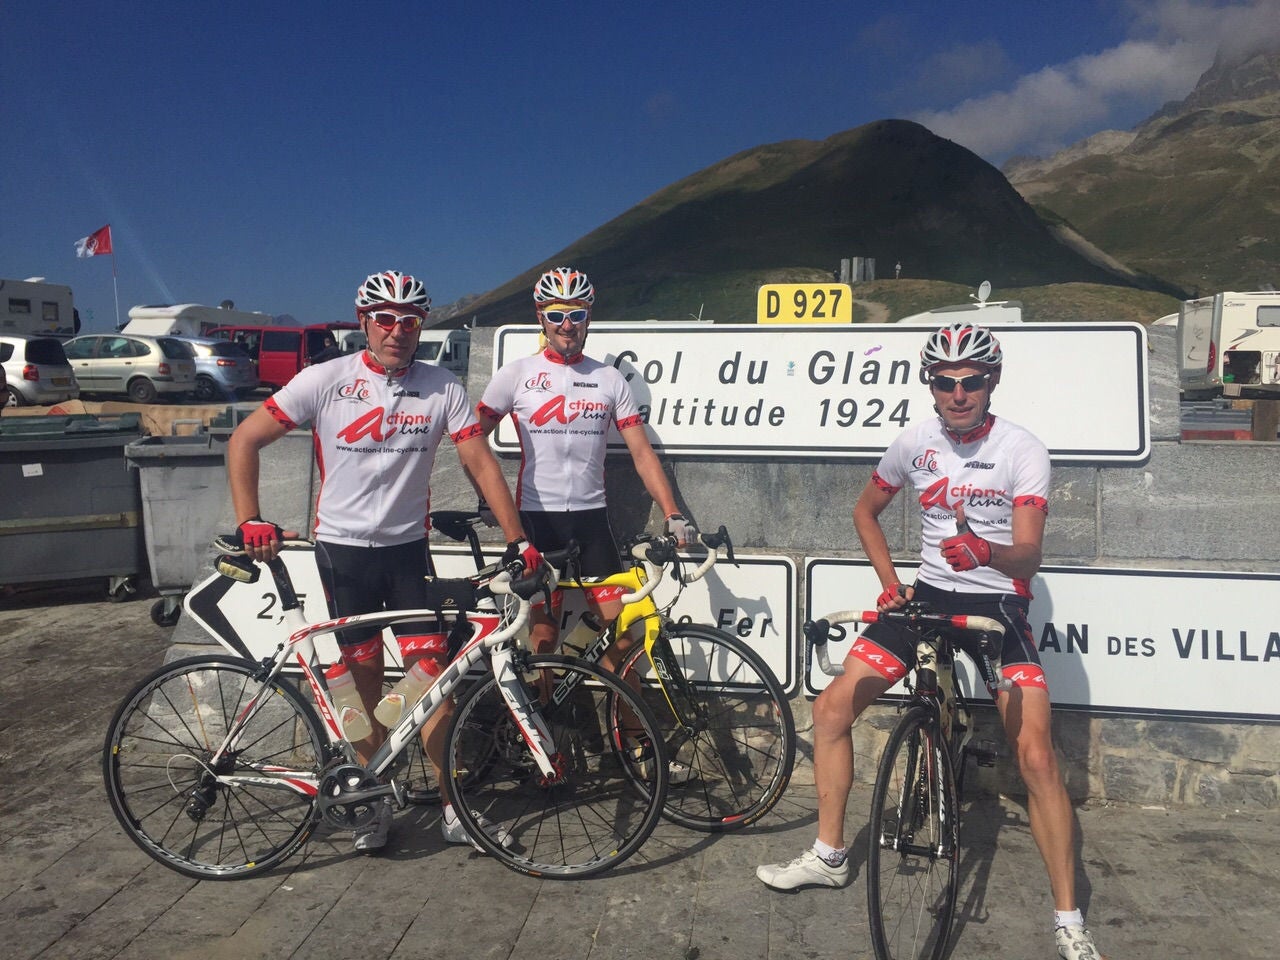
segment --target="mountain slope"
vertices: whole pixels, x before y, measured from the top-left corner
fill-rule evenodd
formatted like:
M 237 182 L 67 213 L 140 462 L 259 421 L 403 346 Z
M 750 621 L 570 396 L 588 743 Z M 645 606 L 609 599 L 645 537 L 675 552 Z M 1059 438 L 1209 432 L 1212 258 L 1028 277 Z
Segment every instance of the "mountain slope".
M 787 141 L 745 151 L 671 185 L 510 282 L 468 304 L 465 311 L 483 325 L 527 321 L 533 316 L 529 290 L 540 271 L 563 262 L 587 270 L 599 288 L 596 319 L 685 319 L 694 312 L 719 321 L 751 321 L 755 310 L 742 310 L 742 295 L 771 274 L 778 280 L 829 279 L 843 257 L 874 257 L 883 276 L 900 260 L 904 276 L 975 285 L 985 278 L 1001 289 L 1074 281 L 1172 290 L 1153 279 L 1113 269 L 1104 255 L 1085 256 L 1080 243 L 1062 243 L 996 169 L 972 153 L 912 122 L 883 119 L 820 141 Z
M 1027 200 L 1062 217 L 1094 243 L 1129 266 L 1166 278 L 1195 293 L 1205 294 L 1225 289 L 1252 289 L 1280 281 L 1280 57 L 1280 51 L 1268 51 L 1214 64 L 1184 101 L 1168 105 L 1128 134 L 1107 131 L 1044 161 L 1019 159 L 1006 165 L 1008 177 Z

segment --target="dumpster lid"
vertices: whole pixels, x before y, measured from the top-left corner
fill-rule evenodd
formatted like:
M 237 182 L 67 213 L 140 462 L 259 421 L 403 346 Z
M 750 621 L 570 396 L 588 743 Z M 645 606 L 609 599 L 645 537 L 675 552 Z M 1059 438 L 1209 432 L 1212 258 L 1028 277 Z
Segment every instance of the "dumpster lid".
M 7 416 L 0 419 L 0 444 L 15 441 L 74 439 L 97 435 L 142 434 L 141 415 L 135 411 L 113 415 L 73 414 L 69 415 L 21 416 Z

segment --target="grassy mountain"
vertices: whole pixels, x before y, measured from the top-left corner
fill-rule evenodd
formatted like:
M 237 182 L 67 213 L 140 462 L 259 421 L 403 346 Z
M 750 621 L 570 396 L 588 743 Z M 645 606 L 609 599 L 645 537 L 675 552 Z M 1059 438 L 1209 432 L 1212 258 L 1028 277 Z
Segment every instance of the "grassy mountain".
M 904 278 L 957 283 L 966 294 L 985 278 L 1002 291 L 1052 284 L 1086 283 L 1178 293 L 1160 281 L 1129 271 L 1056 224 L 1045 222 L 1017 193 L 999 171 L 974 154 L 912 122 L 883 119 L 820 141 L 789 141 L 747 150 L 669 186 L 525 273 L 466 305 L 464 314 L 485 325 L 532 320 L 531 287 L 541 271 L 563 262 L 587 270 L 598 287 L 596 319 L 687 319 L 693 314 L 721 322 L 754 320 L 756 288 L 763 282 L 829 281 L 843 257 L 875 257 L 882 277 L 901 261 Z
M 1184 101 L 1168 105 L 1131 132 L 1107 131 L 1046 160 L 1012 160 L 1004 170 L 1019 192 L 1047 216 L 1057 215 L 1109 253 L 1130 266 L 1169 279 L 1194 294 L 1204 295 L 1226 289 L 1257 289 L 1267 283 L 1280 283 L 1280 64 L 1280 51 L 1271 50 L 1215 62 Z

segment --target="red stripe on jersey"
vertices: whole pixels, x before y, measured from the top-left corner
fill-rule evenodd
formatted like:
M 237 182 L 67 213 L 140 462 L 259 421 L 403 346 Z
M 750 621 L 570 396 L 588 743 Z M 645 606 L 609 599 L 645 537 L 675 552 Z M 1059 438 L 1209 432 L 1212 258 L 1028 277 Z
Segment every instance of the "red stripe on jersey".
M 482 403 L 477 403 L 476 410 L 477 415 L 494 420 L 501 420 L 505 415 Z
M 643 417 L 639 413 L 615 422 L 619 431 L 632 427 L 643 425 Z
M 1036 508 L 1047 514 L 1048 504 L 1045 498 L 1033 495 L 1014 496 L 1013 503 L 1013 507 L 1017 507 L 1028 506 Z
M 483 427 L 478 423 L 474 423 L 451 435 L 451 438 L 455 444 L 481 436 L 483 436 Z
M 277 405 L 274 398 L 269 398 L 262 403 L 264 408 L 268 413 L 277 423 L 289 430 L 295 429 L 297 426 Z
M 878 489 L 887 494 L 892 495 L 896 494 L 901 488 L 893 485 L 883 479 L 877 472 L 873 471 L 871 481 Z

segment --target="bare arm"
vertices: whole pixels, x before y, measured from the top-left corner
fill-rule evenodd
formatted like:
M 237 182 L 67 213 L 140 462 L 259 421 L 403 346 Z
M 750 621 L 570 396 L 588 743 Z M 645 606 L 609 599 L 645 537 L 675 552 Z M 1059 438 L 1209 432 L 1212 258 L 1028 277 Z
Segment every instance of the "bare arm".
M 1010 546 L 988 542 L 991 552 L 990 566 L 1015 579 L 1031 579 L 1039 569 L 1042 562 L 1042 545 L 1047 516 L 1045 511 L 1033 506 L 1019 506 L 1012 509 L 1012 530 L 1013 542 Z M 963 516 L 962 509 L 957 514 Z
M 899 582 L 885 535 L 878 518 L 891 502 L 896 494 L 884 490 L 869 479 L 853 509 L 854 525 L 863 550 L 880 580 L 881 586 L 886 590 Z
M 455 444 L 460 462 L 465 473 L 494 514 L 508 542 L 526 539 L 518 513 L 505 478 L 497 461 L 490 449 L 484 435 L 478 435 Z
M 643 426 L 637 425 L 621 431 L 621 435 L 626 443 L 636 470 L 646 490 L 657 504 L 665 517 L 669 517 L 680 512 L 676 504 L 673 492 L 661 464 L 652 447 Z
M 260 454 L 262 449 L 285 434 L 289 429 L 277 422 L 261 405 L 235 428 L 227 444 L 226 459 L 229 485 L 237 525 L 261 515 L 259 499 Z M 255 559 L 268 559 L 267 555 L 255 555 Z M 270 557 L 277 551 L 271 550 Z

